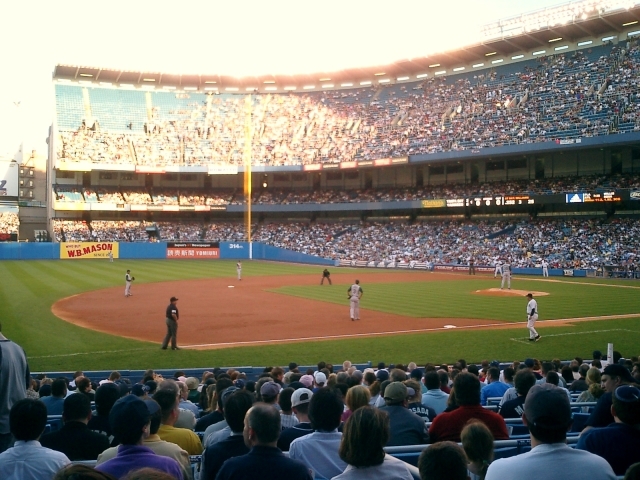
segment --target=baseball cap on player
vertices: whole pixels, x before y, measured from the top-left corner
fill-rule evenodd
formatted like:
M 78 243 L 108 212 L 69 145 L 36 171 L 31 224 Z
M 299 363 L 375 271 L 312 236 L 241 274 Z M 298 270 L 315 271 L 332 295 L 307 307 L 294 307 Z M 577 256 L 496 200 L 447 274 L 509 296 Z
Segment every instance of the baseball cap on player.
M 292 407 L 298 406 L 302 404 L 310 402 L 313 395 L 312 391 L 306 388 L 299 388 L 293 392 L 291 399 Z
M 178 301 L 179 299 L 173 296 L 170 298 L 170 302 Z

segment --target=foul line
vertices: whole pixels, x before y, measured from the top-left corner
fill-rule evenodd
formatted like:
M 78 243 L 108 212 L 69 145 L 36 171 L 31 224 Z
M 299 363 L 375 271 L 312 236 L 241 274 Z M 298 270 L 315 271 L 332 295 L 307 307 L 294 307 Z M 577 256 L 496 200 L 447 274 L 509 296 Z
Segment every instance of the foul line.
M 543 338 L 564 336 L 579 335 L 598 333 L 603 333 L 620 331 L 624 331 L 632 333 L 640 333 L 636 331 L 632 330 L 624 329 L 610 329 L 608 330 L 585 331 L 579 332 L 571 332 L 556 334 L 552 334 L 544 335 Z M 530 345 L 534 342 L 530 342 L 528 339 L 514 338 L 510 338 L 512 341 L 529 345 Z

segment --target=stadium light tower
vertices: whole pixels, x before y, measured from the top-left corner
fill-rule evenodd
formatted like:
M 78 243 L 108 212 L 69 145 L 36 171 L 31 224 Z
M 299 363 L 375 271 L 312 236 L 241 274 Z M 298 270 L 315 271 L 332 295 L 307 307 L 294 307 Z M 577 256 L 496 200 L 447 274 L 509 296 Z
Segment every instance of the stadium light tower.
M 244 141 L 243 157 L 244 169 L 244 191 L 246 207 L 245 214 L 245 220 L 247 240 L 249 244 L 249 258 L 252 258 L 251 229 L 251 199 L 252 176 L 251 171 L 252 149 L 252 97 L 250 94 L 245 97 L 244 114 L 245 112 L 244 131 L 245 136 Z

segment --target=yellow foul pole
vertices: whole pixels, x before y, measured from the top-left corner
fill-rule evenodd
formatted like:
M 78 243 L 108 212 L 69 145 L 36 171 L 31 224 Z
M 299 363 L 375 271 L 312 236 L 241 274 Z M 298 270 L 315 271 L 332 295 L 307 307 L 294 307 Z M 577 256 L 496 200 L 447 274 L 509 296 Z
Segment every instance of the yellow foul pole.
M 252 180 L 251 168 L 252 146 L 252 96 L 248 94 L 245 98 L 244 114 L 245 112 L 244 131 L 244 147 L 243 152 L 244 174 L 244 193 L 246 205 L 245 214 L 245 221 L 247 242 L 251 243 L 251 220 Z

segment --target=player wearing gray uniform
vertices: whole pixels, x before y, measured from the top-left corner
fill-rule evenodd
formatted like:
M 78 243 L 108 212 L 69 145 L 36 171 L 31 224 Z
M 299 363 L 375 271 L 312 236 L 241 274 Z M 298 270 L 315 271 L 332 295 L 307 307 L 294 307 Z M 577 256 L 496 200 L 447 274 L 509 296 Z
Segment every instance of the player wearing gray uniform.
M 496 278 L 498 274 L 502 276 L 502 264 L 500 260 L 499 259 L 495 261 L 495 265 L 494 278 Z
M 126 271 L 125 280 L 125 297 L 132 296 L 131 291 L 131 286 L 134 279 L 130 273 L 130 269 Z
M 242 266 L 241 262 L 237 262 L 236 266 L 237 274 L 237 279 L 239 280 L 243 279 L 241 278 L 242 274 Z
M 538 310 L 537 301 L 533 299 L 533 295 L 530 293 L 526 295 L 529 300 L 527 307 L 527 327 L 529 331 L 530 335 L 529 341 L 537 341 L 541 338 L 535 328 L 535 323 L 538 318 Z
M 359 320 L 359 301 L 363 294 L 363 290 L 359 284 L 359 280 L 355 280 L 355 283 L 349 287 L 348 292 L 348 297 L 350 300 L 350 313 L 352 321 Z
M 506 281 L 508 289 L 510 289 L 511 283 L 511 265 L 508 261 L 504 261 L 506 262 L 502 265 L 502 276 L 501 289 L 503 289 Z
M 548 262 L 544 259 L 543 259 L 541 264 L 543 277 L 549 277 L 548 268 Z

